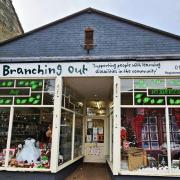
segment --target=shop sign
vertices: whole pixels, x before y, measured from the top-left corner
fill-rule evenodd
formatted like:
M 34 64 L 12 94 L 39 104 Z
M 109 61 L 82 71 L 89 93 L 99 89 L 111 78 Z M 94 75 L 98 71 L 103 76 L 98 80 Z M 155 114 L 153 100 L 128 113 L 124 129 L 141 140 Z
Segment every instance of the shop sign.
M 180 95 L 180 89 L 148 89 L 148 95 L 158 95 L 160 96 L 165 95 Z
M 0 64 L 0 77 L 44 77 L 69 76 L 112 76 L 116 75 L 121 76 L 180 76 L 180 61 L 137 61 L 119 61 L 117 62 L 77 62 L 71 63 L 73 62 L 61 63 L 26 63 L 14 64 L 16 63 L 10 64 Z

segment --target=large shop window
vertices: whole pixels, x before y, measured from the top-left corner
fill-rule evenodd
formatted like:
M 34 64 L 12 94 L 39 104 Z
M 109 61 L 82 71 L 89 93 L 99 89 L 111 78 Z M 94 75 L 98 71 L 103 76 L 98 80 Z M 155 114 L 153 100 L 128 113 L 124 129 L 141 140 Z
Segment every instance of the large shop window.
M 53 115 L 54 103 L 55 81 L 54 79 L 5 79 L 0 81 L 0 166 L 10 168 L 32 168 L 41 170 L 42 169 L 50 169 L 51 147 L 52 135 Z
M 63 87 L 62 98 L 62 102 L 60 130 L 59 149 L 59 155 L 58 166 L 60 166 L 65 163 L 65 164 L 69 164 L 70 161 L 74 160 L 74 159 L 82 156 L 83 133 L 83 114 L 82 116 L 83 110 L 83 104 L 80 100 L 79 95 L 76 94 L 72 89 L 68 87 L 64 84 Z
M 60 159 L 59 166 L 62 163 L 66 162 L 70 160 L 71 160 L 72 144 L 72 129 L 73 117 L 73 113 L 66 110 L 63 110 L 62 108 L 61 115 L 61 119 L 60 136 L 60 144 L 59 149 Z
M 131 171 L 139 173 L 150 173 L 154 172 L 159 174 L 180 173 L 180 103 L 180 79 L 121 79 L 121 137 L 121 170 L 127 171 Z

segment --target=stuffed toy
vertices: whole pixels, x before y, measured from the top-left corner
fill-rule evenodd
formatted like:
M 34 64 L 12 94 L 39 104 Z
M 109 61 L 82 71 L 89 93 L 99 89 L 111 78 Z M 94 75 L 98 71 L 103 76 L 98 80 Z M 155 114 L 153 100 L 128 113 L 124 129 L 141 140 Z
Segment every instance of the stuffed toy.
M 22 149 L 19 153 L 16 158 L 18 162 L 19 161 L 27 161 L 29 163 L 35 162 L 35 164 L 40 156 L 40 152 L 39 148 L 36 148 L 35 145 L 35 139 L 34 139 L 29 138 L 25 140 L 25 144 Z

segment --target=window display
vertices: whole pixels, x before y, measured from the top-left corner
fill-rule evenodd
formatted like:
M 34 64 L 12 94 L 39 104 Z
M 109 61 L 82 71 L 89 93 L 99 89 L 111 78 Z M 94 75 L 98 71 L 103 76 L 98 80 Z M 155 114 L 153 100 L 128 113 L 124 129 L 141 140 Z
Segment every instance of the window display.
M 155 172 L 162 173 L 169 172 L 170 168 L 172 172 L 179 172 L 180 166 L 180 145 L 179 147 L 180 139 L 179 125 L 180 120 L 179 116 L 180 112 L 178 107 L 176 106 L 180 105 L 180 79 L 121 79 L 121 144 L 122 148 L 121 153 L 121 169 L 133 171 L 138 172 Z M 169 146 L 167 141 L 169 137 L 170 141 L 170 156 L 168 156 Z M 125 134 L 122 130 L 123 128 L 126 133 L 126 137 Z M 167 127 L 169 127 L 168 133 L 167 132 Z M 170 104 L 171 108 L 167 108 Z
M 76 114 L 75 115 L 75 135 L 74 140 L 75 138 L 74 147 L 74 158 L 78 157 L 78 156 L 82 155 L 82 151 L 83 135 L 83 116 Z
M 3 167 L 5 163 L 5 155 L 6 151 L 5 151 L 7 144 L 8 128 L 9 124 L 10 108 L 0 108 L 0 167 Z
M 0 166 L 4 166 L 5 155 L 7 152 L 9 157 L 8 162 L 8 167 L 21 168 L 50 168 L 51 141 L 52 126 L 53 120 L 54 91 L 55 91 L 55 79 L 4 79 L 0 81 L 0 104 L 2 107 L 0 107 L 0 134 L 1 138 L 0 149 Z M 12 122 L 12 129 L 10 142 L 10 146 L 6 144 L 7 139 L 9 122 Z M 12 114 L 12 118 L 10 121 L 10 114 Z M 46 133 L 49 129 L 49 134 Z M 6 108 L 3 106 L 9 106 Z
M 166 171 L 168 170 L 167 157 L 167 151 L 163 148 L 164 142 L 163 134 L 162 131 L 162 127 L 165 114 L 165 109 L 161 108 L 121 108 L 122 127 L 127 131 L 126 136 L 122 136 L 122 130 L 121 133 L 122 155 L 121 154 L 122 160 L 122 168 L 132 171 L 138 171 L 142 170 L 143 171 L 147 170 L 148 171 L 152 168 L 157 171 L 161 170 Z M 130 145 L 125 147 L 123 143 Z M 166 161 L 164 158 L 160 159 L 160 157 L 166 157 Z
M 52 128 L 53 116 L 53 109 L 51 108 L 38 108 L 30 107 L 28 108 L 15 108 L 14 111 L 13 125 L 12 132 L 11 141 L 11 145 L 10 147 L 11 151 L 14 150 L 14 154 L 10 153 L 9 156 L 9 165 L 10 167 L 31 168 L 50 168 L 51 143 Z

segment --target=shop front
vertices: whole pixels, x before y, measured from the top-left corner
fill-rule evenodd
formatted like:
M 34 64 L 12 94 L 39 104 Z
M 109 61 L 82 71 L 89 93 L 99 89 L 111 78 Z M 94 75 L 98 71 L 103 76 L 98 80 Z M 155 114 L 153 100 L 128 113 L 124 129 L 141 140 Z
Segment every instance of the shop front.
M 169 176 L 176 177 L 180 177 L 180 92 L 179 61 L 138 61 L 84 62 L 38 63 L 36 62 L 27 64 L 18 62 L 14 64 L 10 63 L 4 63 L 0 65 L 0 123 L 0 174 L 13 172 L 40 173 L 37 177 L 41 179 L 44 173 L 51 179 L 55 178 L 57 175 L 67 168 L 84 159 L 84 162 L 107 163 L 111 171 L 115 178 L 122 177 L 119 175 Z

